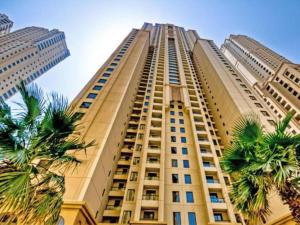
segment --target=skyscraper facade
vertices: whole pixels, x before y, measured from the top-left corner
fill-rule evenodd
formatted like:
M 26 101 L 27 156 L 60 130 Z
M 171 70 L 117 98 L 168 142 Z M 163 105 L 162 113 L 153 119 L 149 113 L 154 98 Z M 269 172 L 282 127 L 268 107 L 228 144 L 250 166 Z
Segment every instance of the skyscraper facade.
M 189 30 L 170 24 L 153 24 L 145 23 L 141 29 L 133 29 L 73 101 L 72 105 L 76 111 L 82 115 L 81 122 L 83 126 L 80 131 L 83 139 L 87 141 L 95 140 L 95 146 L 85 152 L 77 153 L 77 157 L 82 160 L 82 164 L 66 177 L 66 189 L 61 224 L 72 225 L 144 224 L 159 225 L 245 224 L 243 217 L 236 212 L 230 201 L 228 192 L 231 182 L 231 178 L 220 169 L 219 160 L 226 144 L 230 143 L 231 130 L 235 121 L 245 114 L 254 113 L 258 115 L 266 129 L 273 130 L 275 116 L 255 90 L 224 56 L 213 41 L 200 38 L 195 30 Z M 268 218 L 268 224 L 292 224 L 288 208 L 282 204 L 275 192 L 270 196 L 272 213 Z
M 11 27 L 12 29 L 13 23 L 5 14 L 1 14 L 0 12 L 0 36 L 1 36 L 10 32 Z
M 27 84 L 31 82 L 37 78 L 70 55 L 70 54 L 65 41 L 65 37 L 64 33 L 56 29 L 48 31 L 48 29 L 36 27 L 27 27 L 2 36 L 0 38 L 0 98 L 4 100 L 7 99 L 17 92 L 16 86 L 22 79 Z
M 299 64 L 295 64 L 253 39 L 244 35 L 231 35 L 225 41 L 221 48 L 221 50 L 229 61 L 230 61 L 246 80 L 250 85 L 254 87 L 257 92 L 267 104 L 268 108 L 276 115 L 277 120 L 282 119 L 289 111 L 295 114 L 294 118 L 290 126 L 289 130 L 295 134 L 300 132 L 300 75 Z

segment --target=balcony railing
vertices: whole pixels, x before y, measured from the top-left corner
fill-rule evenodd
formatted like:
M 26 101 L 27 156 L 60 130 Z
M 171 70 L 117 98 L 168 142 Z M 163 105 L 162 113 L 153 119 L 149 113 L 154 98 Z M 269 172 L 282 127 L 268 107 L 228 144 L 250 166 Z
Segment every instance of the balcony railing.
M 147 195 L 143 195 L 142 198 L 144 200 L 158 200 L 159 196 L 154 194 L 145 194 Z
M 119 206 L 111 205 L 107 205 L 106 208 L 106 210 L 120 210 L 121 208 L 120 204 Z
M 159 164 L 161 162 L 159 160 L 147 159 L 147 163 L 155 164 Z
M 204 167 L 213 168 L 215 168 L 215 165 L 211 164 L 203 164 Z
M 198 138 L 198 141 L 205 141 L 207 142 L 210 141 L 206 138 Z
M 222 198 L 210 197 L 211 202 L 214 203 L 225 203 L 225 200 Z
M 150 221 L 158 220 L 158 218 L 156 217 L 141 217 L 140 220 L 152 220 Z
M 114 191 L 121 191 L 125 190 L 125 187 L 112 187 L 111 190 Z
M 207 183 L 214 184 L 219 184 L 219 180 L 211 179 L 207 179 Z
M 145 176 L 145 180 L 159 180 L 159 177 L 157 176 Z
M 115 174 L 122 175 L 127 175 L 128 173 L 128 171 L 116 171 Z
M 154 145 L 150 145 L 149 147 L 150 149 L 159 150 L 161 148 L 158 146 Z

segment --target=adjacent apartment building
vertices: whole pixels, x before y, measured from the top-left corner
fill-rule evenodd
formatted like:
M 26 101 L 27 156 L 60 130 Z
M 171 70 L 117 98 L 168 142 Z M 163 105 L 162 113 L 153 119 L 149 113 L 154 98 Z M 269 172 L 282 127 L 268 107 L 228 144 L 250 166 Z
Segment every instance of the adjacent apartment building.
M 10 19 L 9 19 L 7 15 L 3 14 L 0 13 L 0 36 L 1 36 L 10 32 L 11 27 L 12 29 L 13 23 Z
M 257 92 L 267 104 L 268 108 L 276 115 L 277 120 L 281 119 L 289 112 L 293 112 L 295 115 L 290 127 L 290 131 L 295 134 L 300 131 L 300 65 L 292 62 L 253 39 L 244 35 L 231 35 L 225 41 L 221 48 L 221 50 L 226 57 L 228 59 L 247 81 L 250 85 L 254 87 Z
M 67 175 L 65 200 L 61 215 L 60 225 L 95 225 L 122 224 L 139 225 L 143 224 L 154 225 L 222 225 L 245 224 L 244 219 L 235 210 L 230 201 L 228 193 L 231 181 L 229 176 L 221 171 L 219 160 L 224 150 L 224 146 L 230 142 L 231 129 L 235 121 L 244 114 L 253 112 L 259 116 L 266 129 L 271 130 L 277 117 L 264 99 L 242 73 L 229 61 L 212 40 L 203 39 L 193 30 L 189 30 L 170 24 L 153 24 L 145 23 L 141 29 L 133 29 L 73 101 L 72 105 L 82 116 L 81 122 L 83 127 L 80 131 L 86 141 L 96 140 L 96 145 L 87 151 L 77 155 L 83 162 L 74 172 Z M 282 204 L 275 192 L 271 197 L 271 213 L 265 224 L 293 224 L 288 208 Z
M 64 33 L 56 29 L 50 30 L 38 27 L 29 27 L 20 29 L 10 33 L 0 36 L 0 99 L 5 100 L 9 98 L 17 92 L 16 86 L 23 80 L 26 84 L 30 83 L 37 78 L 70 55 L 70 53 L 67 47 Z

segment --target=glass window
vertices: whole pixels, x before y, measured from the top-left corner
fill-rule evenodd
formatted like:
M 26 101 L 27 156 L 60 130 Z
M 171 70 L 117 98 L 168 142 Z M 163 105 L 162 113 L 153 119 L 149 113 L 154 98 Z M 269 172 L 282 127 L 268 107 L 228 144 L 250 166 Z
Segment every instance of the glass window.
M 188 212 L 188 215 L 189 225 L 197 225 L 195 212 Z
M 186 199 L 187 203 L 193 203 L 194 202 L 193 193 L 194 192 L 186 192 Z
M 178 167 L 178 161 L 176 159 L 172 159 L 172 167 Z
M 176 132 L 176 127 L 171 127 L 171 132 Z
M 192 183 L 191 179 L 191 175 L 187 174 L 184 175 L 185 184 L 191 184 Z
M 173 154 L 177 154 L 177 148 L 175 147 L 171 147 L 171 153 Z
M 179 183 L 179 181 L 178 174 L 172 174 L 172 183 Z
M 107 68 L 106 71 L 111 72 L 115 69 L 112 68 Z
M 188 153 L 188 151 L 186 147 L 183 147 L 182 149 L 182 153 L 183 155 L 187 155 Z
M 181 217 L 180 212 L 173 212 L 173 225 L 181 225 Z
M 176 136 L 171 136 L 171 142 L 176 142 Z
M 104 72 L 103 77 L 110 77 L 110 74 L 109 73 L 105 73 Z
M 87 98 L 94 99 L 97 97 L 97 94 L 93 93 L 89 93 L 87 97 Z
M 171 123 L 175 123 L 175 118 L 171 118 L 170 121 Z
M 223 221 L 223 217 L 221 213 L 214 213 L 214 217 L 215 221 Z
M 175 115 L 175 111 L 170 111 L 170 115 Z
M 179 112 L 179 116 L 183 116 L 183 112 Z
M 122 218 L 122 223 L 124 224 L 128 224 L 130 222 L 131 216 L 131 211 L 125 210 L 124 210 Z
M 97 82 L 102 83 L 106 83 L 107 80 L 105 79 L 101 79 Z
M 173 202 L 180 202 L 180 198 L 179 191 L 174 191 L 173 190 L 172 195 Z
M 126 200 L 129 201 L 133 201 L 134 200 L 135 190 L 133 189 L 128 189 L 127 191 Z
M 179 119 L 179 123 L 182 124 L 184 124 L 184 120 L 183 119 Z
M 131 172 L 130 177 L 130 181 L 137 181 L 138 173 L 136 172 Z
M 186 143 L 187 142 L 186 137 L 181 137 L 181 143 Z
M 90 102 L 83 102 L 80 107 L 81 108 L 89 108 L 92 103 Z
M 180 130 L 181 133 L 185 133 L 185 128 L 181 127 Z
M 189 168 L 189 160 L 183 160 L 183 167 L 185 168 Z
M 98 91 L 102 89 L 102 86 L 96 85 L 93 87 L 93 90 L 97 90 Z

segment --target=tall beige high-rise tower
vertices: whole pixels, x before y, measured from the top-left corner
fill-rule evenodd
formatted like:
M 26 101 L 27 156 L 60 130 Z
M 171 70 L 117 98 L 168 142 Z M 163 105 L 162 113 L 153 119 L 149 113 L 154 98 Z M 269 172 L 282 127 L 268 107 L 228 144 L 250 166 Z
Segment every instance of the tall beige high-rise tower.
M 9 19 L 7 15 L 3 14 L 0 13 L 0 36 L 4 35 L 10 32 L 11 27 L 12 29 L 13 23 L 10 19 Z
M 70 55 L 70 54 L 65 41 L 65 37 L 64 33 L 56 29 L 48 31 L 48 29 L 37 27 L 29 27 L 6 34 L 0 37 L 0 99 L 7 99 L 17 92 L 16 84 L 17 86 L 22 79 L 27 84 L 31 82 L 60 62 Z
M 141 29 L 133 29 L 79 94 L 73 102 L 75 109 L 82 114 L 82 138 L 87 141 L 96 140 L 96 145 L 87 151 L 77 155 L 83 162 L 74 173 L 70 173 L 66 178 L 66 191 L 60 224 L 73 225 L 143 224 L 154 225 L 222 225 L 245 224 L 244 220 L 234 209 L 229 199 L 228 190 L 231 182 L 230 177 L 222 172 L 219 162 L 226 144 L 230 142 L 231 129 L 235 121 L 245 113 L 257 113 L 266 129 L 273 129 L 275 116 L 255 90 L 224 56 L 211 40 L 201 39 L 194 30 L 189 30 L 170 24 L 153 24 L 145 23 Z M 271 208 L 273 213 L 268 218 L 267 224 L 292 224 L 288 208 L 281 203 L 276 194 L 270 196 L 272 203 Z
M 300 132 L 300 64 L 295 64 L 253 39 L 244 35 L 230 35 L 229 39 L 226 39 L 221 48 L 221 50 L 229 61 L 230 61 L 246 80 L 250 85 L 254 87 L 257 92 L 263 99 L 276 116 L 277 120 L 281 119 L 289 112 L 293 112 L 295 115 L 290 127 L 290 131 L 295 134 Z

